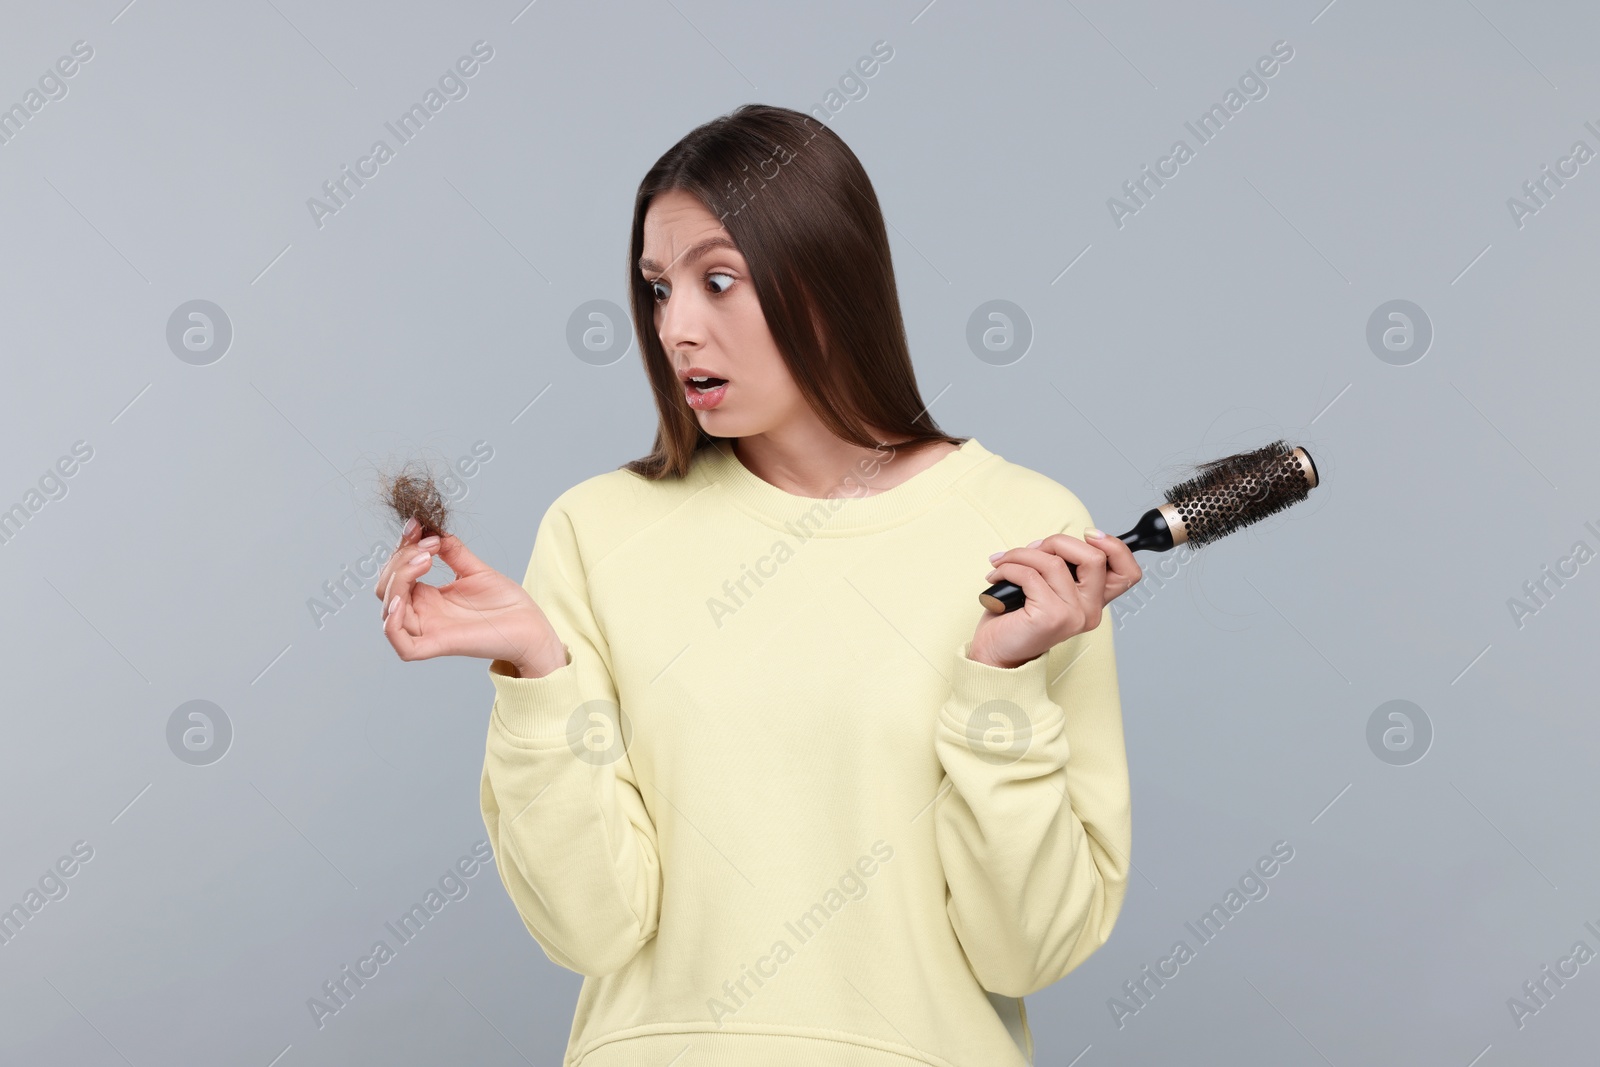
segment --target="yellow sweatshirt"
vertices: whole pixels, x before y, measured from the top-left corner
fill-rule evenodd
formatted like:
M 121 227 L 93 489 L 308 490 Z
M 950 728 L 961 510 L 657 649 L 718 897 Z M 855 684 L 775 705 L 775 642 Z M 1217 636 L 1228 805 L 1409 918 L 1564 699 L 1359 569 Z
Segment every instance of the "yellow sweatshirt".
M 791 494 L 753 475 L 721 440 L 703 449 L 686 477 L 654 482 L 618 468 L 562 492 L 540 521 L 524 583 L 567 647 L 567 664 L 540 678 L 515 678 L 502 660 L 488 666 L 494 692 L 481 785 L 481 809 L 503 883 L 530 933 L 552 962 L 585 975 L 563 1063 L 569 1067 L 794 1067 L 1015 1067 L 1033 1061 L 1023 997 L 1060 979 L 1107 941 L 1124 900 L 1131 850 L 1130 798 L 1109 608 L 1098 626 L 1011 670 L 966 659 L 992 554 L 1059 531 L 1081 537 L 1092 518 L 1073 492 L 972 439 L 885 493 L 817 499 Z

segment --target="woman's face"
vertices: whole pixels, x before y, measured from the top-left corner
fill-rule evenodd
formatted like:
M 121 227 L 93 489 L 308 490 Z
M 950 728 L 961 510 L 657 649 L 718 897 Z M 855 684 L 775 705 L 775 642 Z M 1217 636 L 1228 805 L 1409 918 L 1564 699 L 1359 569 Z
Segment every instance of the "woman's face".
M 810 410 L 777 349 L 766 322 L 745 261 L 718 220 L 695 196 L 680 189 L 656 195 L 646 212 L 643 227 L 643 253 L 639 267 L 655 296 L 654 325 L 681 390 L 705 432 L 719 437 L 740 437 L 766 432 L 790 420 L 810 416 Z M 684 382 L 683 373 L 692 367 L 728 383 L 703 395 L 693 384 Z

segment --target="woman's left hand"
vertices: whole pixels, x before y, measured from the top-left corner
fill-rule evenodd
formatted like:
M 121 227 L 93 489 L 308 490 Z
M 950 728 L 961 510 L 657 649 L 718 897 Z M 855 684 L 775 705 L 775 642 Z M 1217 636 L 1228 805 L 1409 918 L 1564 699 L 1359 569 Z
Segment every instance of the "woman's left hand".
M 1007 669 L 1029 662 L 1057 644 L 1099 626 L 1105 605 L 1141 580 L 1143 572 L 1122 540 L 1091 528 L 1086 531 L 1087 541 L 1060 532 L 997 556 L 987 581 L 1007 580 L 1022 588 L 1026 601 L 1021 608 L 1001 614 L 985 612 L 977 626 L 968 651 L 968 659 Z M 1067 566 L 1069 560 L 1077 570 L 1076 581 Z

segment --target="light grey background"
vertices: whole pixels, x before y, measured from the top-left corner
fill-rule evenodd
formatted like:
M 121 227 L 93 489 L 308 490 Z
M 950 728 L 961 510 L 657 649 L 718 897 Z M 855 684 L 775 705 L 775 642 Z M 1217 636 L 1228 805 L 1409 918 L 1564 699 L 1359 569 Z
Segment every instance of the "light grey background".
M 602 367 L 568 348 L 568 316 L 591 299 L 622 304 L 631 196 L 646 168 L 689 128 L 749 100 L 810 109 L 881 39 L 894 54 L 829 121 L 861 158 L 884 205 L 919 382 L 940 425 L 1070 486 L 1110 532 L 1121 533 L 1187 465 L 1282 437 L 1310 448 L 1326 482 L 1308 501 L 1193 558 L 1145 556 L 1144 602 L 1116 620 L 1138 869 L 1110 943 L 1028 1004 L 1041 1064 L 1528 1065 L 1573 1062 L 1594 1044 L 1600 962 L 1589 962 L 1519 1027 L 1506 1001 L 1600 927 L 1594 662 L 1600 563 L 1583 566 L 1519 624 L 1509 602 L 1582 543 L 1600 549 L 1600 480 L 1579 425 L 1593 425 L 1600 162 L 1589 162 L 1520 227 L 1506 202 L 1580 140 L 1600 150 L 1600 14 L 1590 5 L 1471 0 L 1406 3 L 832 3 L 767 7 L 727 2 L 323 4 L 303 0 L 9 4 L 0 33 L 0 105 L 10 106 L 81 39 L 94 54 L 0 151 L 0 284 L 5 356 L 0 506 L 18 505 L 80 440 L 94 452 L 0 549 L 6 621 L 0 906 L 10 907 L 80 840 L 94 853 L 0 953 L 0 1061 L 22 1064 L 559 1064 L 580 979 L 545 960 L 488 867 L 321 1029 L 305 1005 L 483 837 L 477 789 L 492 690 L 479 660 L 401 663 L 383 639 L 370 583 L 319 625 L 307 603 L 395 529 L 372 499 L 378 465 L 419 454 L 454 462 L 481 440 L 494 449 L 457 506 L 464 538 L 493 566 L 520 579 L 540 515 L 560 490 L 648 451 L 655 421 L 636 346 Z M 480 39 L 494 57 L 320 229 L 306 205 Z M 1121 1027 L 1110 1004 L 1280 840 L 1295 857 Z M 194 767 L 168 748 L 168 718 L 191 699 L 219 705 L 234 731 L 223 759 Z M 223 359 L 193 366 L 168 347 L 168 317 L 197 298 L 223 308 L 234 335 Z M 1368 318 L 1397 298 L 1422 307 L 1435 335 L 1422 359 L 1395 366 L 1368 347 Z M 1397 698 L 1420 706 L 1434 734 L 1421 761 L 1386 763 L 1366 738 L 1375 709 Z M 1023 308 L 1034 336 L 1022 358 L 980 359 L 966 344 L 969 317 L 996 298 Z M 1278 41 L 1295 53 L 1208 145 L 1185 130 Z M 1181 137 L 1196 155 L 1119 228 L 1106 203 Z

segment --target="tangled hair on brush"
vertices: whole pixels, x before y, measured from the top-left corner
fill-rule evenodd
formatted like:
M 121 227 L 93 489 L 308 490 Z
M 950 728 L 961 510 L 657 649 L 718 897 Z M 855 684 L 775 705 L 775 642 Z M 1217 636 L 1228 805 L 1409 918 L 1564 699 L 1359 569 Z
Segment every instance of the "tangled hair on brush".
M 1315 465 L 1306 449 L 1279 439 L 1257 448 L 1197 465 L 1194 474 L 1166 491 L 1167 503 L 1176 507 L 1184 520 L 1188 541 L 1196 547 L 1213 542 L 1304 500 L 1318 481 Z M 1298 451 L 1305 456 L 1306 467 L 1293 455 Z
M 433 474 L 426 464 L 413 460 L 396 472 L 380 472 L 378 477 L 382 502 L 392 510 L 402 527 L 410 518 L 416 518 L 421 528 L 421 538 L 436 534 L 443 536 L 448 532 L 449 508 L 438 488 Z

